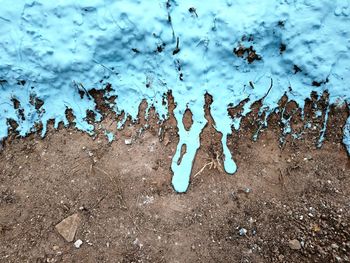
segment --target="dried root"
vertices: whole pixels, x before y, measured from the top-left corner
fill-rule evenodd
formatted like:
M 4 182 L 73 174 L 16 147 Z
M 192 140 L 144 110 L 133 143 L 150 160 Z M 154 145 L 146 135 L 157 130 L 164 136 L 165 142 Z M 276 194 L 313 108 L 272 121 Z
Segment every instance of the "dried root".
M 209 170 L 216 169 L 220 172 L 224 172 L 223 168 L 222 167 L 221 161 L 220 159 L 222 155 L 217 152 L 215 152 L 215 157 L 214 157 L 209 160 L 211 161 L 207 163 L 192 177 L 194 178 L 202 173 L 205 169 L 205 168 L 209 166 Z

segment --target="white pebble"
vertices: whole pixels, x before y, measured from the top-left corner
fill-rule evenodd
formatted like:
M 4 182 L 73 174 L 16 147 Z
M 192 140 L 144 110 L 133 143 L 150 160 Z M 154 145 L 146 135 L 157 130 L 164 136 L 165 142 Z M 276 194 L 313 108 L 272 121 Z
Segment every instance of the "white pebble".
M 79 239 L 77 240 L 76 240 L 74 244 L 75 248 L 79 249 L 80 247 L 83 243 L 83 241 Z

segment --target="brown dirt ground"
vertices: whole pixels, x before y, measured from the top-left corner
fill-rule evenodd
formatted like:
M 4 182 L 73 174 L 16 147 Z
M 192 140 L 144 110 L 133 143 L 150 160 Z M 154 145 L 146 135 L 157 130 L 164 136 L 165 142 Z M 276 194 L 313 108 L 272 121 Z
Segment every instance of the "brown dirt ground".
M 283 145 L 279 143 L 281 126 L 276 115 L 269 119 L 270 126 L 261 133 L 257 142 L 250 140 L 257 127 L 256 110 L 244 120 L 240 131 L 229 138 L 229 146 L 238 165 L 238 172 L 232 176 L 225 174 L 216 160 L 221 151 L 220 136 L 211 126 L 212 121 L 208 113 L 209 123 L 201 135 L 202 144 L 194 163 L 190 187 L 186 194 L 177 194 L 172 190 L 170 163 L 177 144 L 176 123 L 173 117 L 161 126 L 163 132 L 159 137 L 156 117 L 152 111 L 148 128 L 140 130 L 145 123 L 142 113 L 145 107 L 145 102 L 140 106 L 140 121 L 134 124 L 128 123 L 122 131 L 116 132 L 117 141 L 108 144 L 102 128 L 114 129 L 116 117 L 106 110 L 104 120 L 97 126 L 97 134 L 91 137 L 70 127 L 55 130 L 51 127 L 43 140 L 36 133 L 22 139 L 13 134 L 6 140 L 0 155 L 0 262 L 350 262 L 350 161 L 341 142 L 342 128 L 348 113 L 344 108 L 332 108 L 329 127 L 323 147 L 319 149 L 315 146 L 322 120 L 314 117 L 309 103 L 306 119 L 311 121 L 314 128 L 307 131 L 300 140 L 293 140 L 289 135 Z M 75 238 L 83 240 L 83 245 L 78 249 L 63 239 L 55 229 L 55 225 L 73 213 L 78 213 L 81 219 Z M 303 126 L 295 104 L 288 102 L 286 115 L 294 113 L 292 122 L 293 128 Z M 296 238 L 303 246 L 298 250 L 292 250 L 287 243 Z M 126 145 L 124 138 L 132 138 L 132 145 Z M 240 236 L 238 231 L 243 228 L 247 230 L 246 235 Z M 208 166 L 200 173 L 201 168 L 211 162 L 216 165 Z M 187 116 L 184 121 L 190 122 L 191 118 Z M 207 96 L 208 106 L 211 99 Z

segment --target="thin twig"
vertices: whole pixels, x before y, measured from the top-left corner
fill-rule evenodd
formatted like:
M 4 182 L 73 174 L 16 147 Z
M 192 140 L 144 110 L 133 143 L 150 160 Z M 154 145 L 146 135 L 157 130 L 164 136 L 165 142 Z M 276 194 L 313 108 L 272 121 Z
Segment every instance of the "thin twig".
M 273 80 L 271 77 L 271 83 L 269 88 L 267 92 L 261 99 L 262 100 L 264 100 L 267 96 L 271 90 L 273 85 Z
M 220 171 L 218 172 L 223 172 L 223 171 L 220 159 L 221 155 L 220 156 L 217 152 L 215 153 L 216 157 L 215 159 L 212 158 L 210 162 L 206 163 L 193 177 L 194 178 L 203 172 L 206 167 L 209 166 L 210 166 L 209 169 L 217 169 Z
M 210 162 L 205 164 L 193 177 L 194 179 L 197 175 L 201 174 L 208 165 L 211 165 L 212 168 L 213 162 L 213 161 Z

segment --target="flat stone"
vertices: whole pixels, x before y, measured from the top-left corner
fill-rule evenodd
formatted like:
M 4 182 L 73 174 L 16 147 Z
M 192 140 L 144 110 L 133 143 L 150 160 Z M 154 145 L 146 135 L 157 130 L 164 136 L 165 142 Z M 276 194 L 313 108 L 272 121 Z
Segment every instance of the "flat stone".
M 77 213 L 68 217 L 63 220 L 58 224 L 55 227 L 59 234 L 68 242 L 72 242 L 74 239 L 80 220 L 79 216 Z
M 293 250 L 299 250 L 301 249 L 301 245 L 299 241 L 296 239 L 292 239 L 294 240 L 290 240 L 288 243 L 289 247 Z
M 132 143 L 132 139 L 130 138 L 126 139 L 125 140 L 125 144 L 127 145 L 131 145 Z
M 75 248 L 79 249 L 80 247 L 83 243 L 83 241 L 79 239 L 75 241 L 77 242 L 74 243 Z

